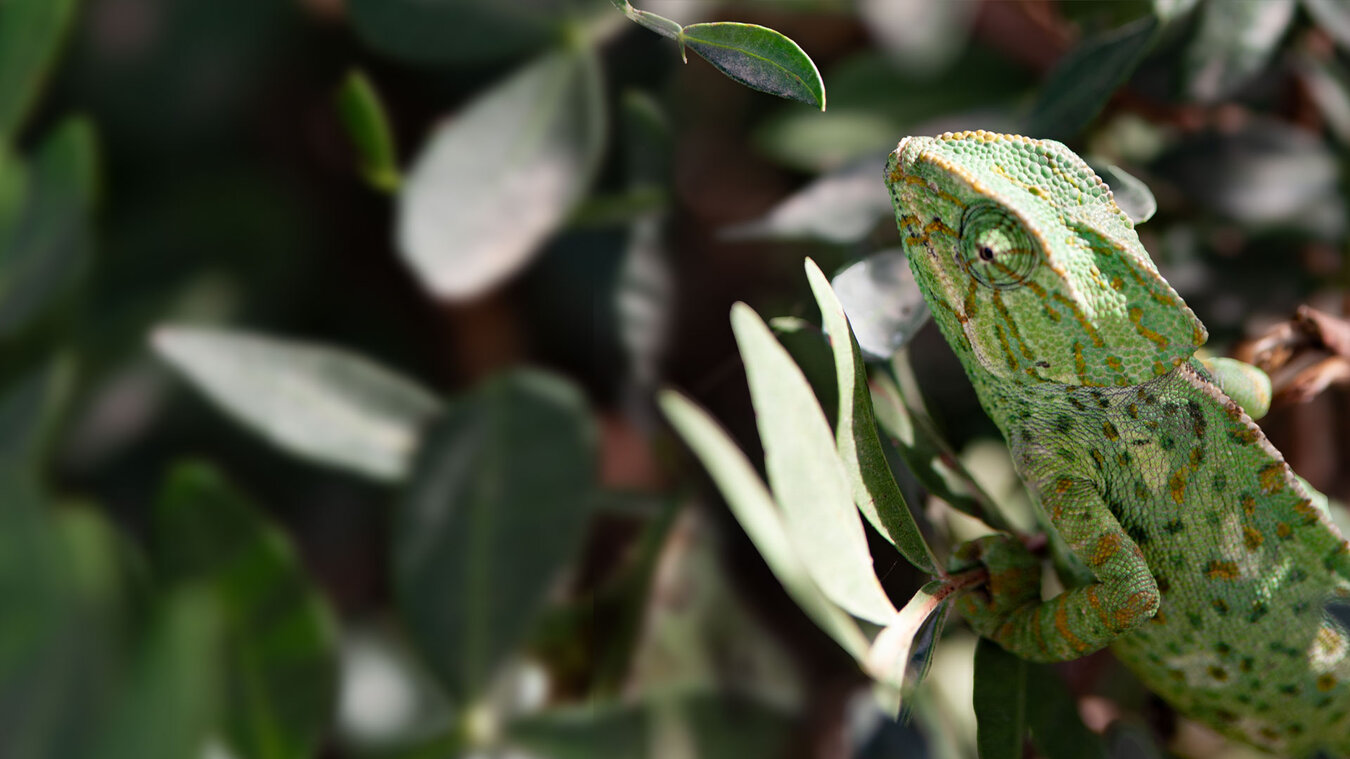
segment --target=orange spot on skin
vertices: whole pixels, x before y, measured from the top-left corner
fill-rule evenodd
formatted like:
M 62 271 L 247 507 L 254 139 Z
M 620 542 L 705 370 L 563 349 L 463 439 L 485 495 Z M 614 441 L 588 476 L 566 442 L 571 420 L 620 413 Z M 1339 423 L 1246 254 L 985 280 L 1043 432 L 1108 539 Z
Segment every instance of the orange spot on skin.
M 1121 538 L 1119 533 L 1113 532 L 1106 532 L 1099 537 L 1089 559 L 1089 565 L 1094 566 L 1101 566 L 1114 557 L 1121 547 Z
M 1067 492 L 1073 487 L 1074 481 L 1072 478 L 1062 477 L 1056 481 L 1055 490 L 1055 494 L 1062 494 Z
M 1328 692 L 1336 686 L 1337 680 L 1334 675 L 1328 673 L 1319 676 L 1316 682 L 1317 689 L 1322 692 Z
M 1286 487 L 1284 465 L 1280 462 L 1272 462 L 1259 469 L 1258 478 L 1263 493 L 1271 494 L 1281 491 Z
M 1249 551 L 1255 551 L 1259 549 L 1264 542 L 1264 538 L 1261 532 L 1247 525 L 1244 529 L 1244 543 Z
M 1175 503 L 1179 505 L 1183 504 L 1186 484 L 1186 476 L 1184 470 L 1179 470 L 1174 472 L 1169 480 L 1169 491 Z
M 1276 533 L 1279 538 L 1284 539 L 1290 538 L 1292 534 L 1292 528 L 1287 523 L 1279 522 L 1276 526 Z
M 1208 579 L 1213 580 L 1233 580 L 1239 577 L 1237 562 L 1213 560 L 1205 567 L 1205 574 Z
M 1054 615 L 1054 626 L 1062 638 L 1077 652 L 1085 652 L 1090 647 L 1074 633 L 1069 626 L 1067 616 L 1067 603 L 1060 602 L 1056 604 Z
M 1304 499 L 1294 504 L 1293 509 L 1295 513 L 1302 517 L 1306 524 L 1312 524 L 1320 521 L 1320 513 L 1314 505 L 1308 500 Z
M 1249 495 L 1242 496 L 1241 503 L 1245 515 L 1250 516 L 1254 515 L 1256 506 L 1256 502 L 1253 496 Z
M 1142 324 L 1143 312 L 1142 308 L 1136 306 L 1130 308 L 1128 312 L 1129 317 L 1137 332 L 1146 339 L 1156 344 L 1160 349 L 1164 349 L 1168 347 L 1170 343 L 1166 337 L 1150 329 Z
M 1109 440 L 1113 441 L 1119 439 L 1119 434 L 1113 423 L 1109 421 L 1105 421 L 1103 424 L 1103 435 Z

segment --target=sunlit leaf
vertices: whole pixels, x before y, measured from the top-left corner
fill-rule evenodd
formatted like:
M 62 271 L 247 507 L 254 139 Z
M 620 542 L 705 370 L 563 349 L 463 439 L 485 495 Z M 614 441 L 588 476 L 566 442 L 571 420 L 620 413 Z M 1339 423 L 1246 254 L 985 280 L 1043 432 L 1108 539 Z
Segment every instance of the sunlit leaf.
M 1216 102 L 1232 94 L 1266 66 L 1293 18 L 1297 0 L 1262 0 L 1262 2 L 1206 2 L 1200 12 L 1200 23 L 1187 51 L 1185 65 L 1188 93 L 1197 100 L 1208 103 Z
M 906 670 L 910 664 L 914 641 L 929 618 L 946 612 L 946 599 L 950 594 L 944 587 L 944 581 L 935 580 L 922 587 L 899 612 L 893 621 L 880 632 L 874 640 L 866 661 L 866 669 L 873 677 L 898 689 L 904 682 Z
M 398 198 L 397 242 L 401 254 L 427 290 L 444 299 L 471 298 L 499 284 L 524 266 L 562 222 L 586 190 L 604 144 L 604 102 L 598 66 L 589 49 L 562 49 L 533 62 L 470 103 L 432 135 L 411 168 Z
M 1146 222 L 1156 213 L 1158 203 L 1146 184 L 1114 164 L 1095 164 L 1091 166 L 1111 189 L 1115 201 L 1136 226 Z
M 858 13 L 865 26 L 888 56 L 905 69 L 932 76 L 946 68 L 964 51 L 979 4 L 966 2 L 933 2 L 929 0 L 859 0 Z
M 1155 42 L 1159 23 L 1157 17 L 1151 14 L 1126 25 L 1084 40 L 1058 63 L 1046 81 L 1028 119 L 1026 133 L 1040 137 L 1067 138 L 1076 134 L 1098 114 L 1116 90 L 1132 73 Z
M 780 513 L 767 489 L 745 455 L 707 413 L 675 391 L 663 391 L 658 399 L 665 416 L 706 468 L 741 525 L 770 569 L 799 607 L 856 660 L 862 661 L 869 644 L 856 623 L 836 605 L 829 600 L 813 580 L 794 548 Z
M 440 408 L 435 397 L 414 383 L 362 357 L 333 348 L 220 329 L 184 327 L 160 327 L 152 339 L 157 352 L 195 386 L 231 416 L 281 448 L 306 459 L 337 466 L 383 480 L 398 480 L 404 476 L 417 446 L 421 428 Z
M 1028 664 L 1023 660 L 1007 652 L 988 639 L 981 638 L 976 646 L 973 701 L 978 724 L 977 739 L 980 759 L 1021 759 L 1027 731 L 1027 684 Z
M 92 127 L 86 120 L 70 119 L 54 129 L 40 145 L 30 167 L 28 192 L 21 216 L 15 222 L 9 245 L 0 254 L 0 339 L 14 336 L 54 308 L 67 302 L 89 265 L 90 230 L 89 217 L 96 191 L 96 146 Z
M 494 378 L 458 400 L 430 428 L 415 471 L 395 515 L 392 542 L 394 583 L 400 608 L 423 655 L 452 695 L 463 701 L 479 697 L 501 663 L 519 645 L 545 603 L 547 591 L 576 552 L 596 498 L 597 436 L 587 405 L 576 388 L 556 376 L 522 370 Z
M 683 26 L 677 22 L 654 13 L 635 8 L 626 0 L 612 0 L 613 4 L 625 13 L 629 19 L 649 30 L 670 39 L 679 39 Z
M 761 319 L 748 306 L 738 303 L 732 308 L 732 326 L 746 368 L 770 482 L 776 500 L 781 507 L 794 549 L 826 596 L 856 616 L 881 624 L 890 623 L 895 611 L 878 583 L 862 526 L 853 503 L 849 479 L 835 446 L 834 436 L 806 379 Z
M 216 592 L 223 620 L 226 692 L 224 738 L 237 755 L 267 759 L 312 757 L 332 713 L 336 692 L 336 643 L 332 611 L 305 574 L 287 538 L 259 514 L 209 466 L 188 463 L 174 469 L 159 500 L 155 517 L 157 570 L 172 583 L 197 583 Z
M 826 97 L 824 84 L 813 62 L 795 42 L 778 32 L 758 25 L 728 22 L 691 24 L 683 28 L 680 38 L 685 46 L 702 57 L 729 77 L 751 88 L 781 97 L 802 102 L 825 111 Z
M 0 142 L 12 142 L 46 80 L 78 5 L 77 0 L 6 0 L 0 7 Z
M 338 109 L 348 135 L 357 151 L 362 174 L 376 189 L 393 192 L 398 186 L 400 179 L 395 145 L 383 104 L 371 81 L 361 70 L 352 69 L 340 85 L 336 98 Z
M 861 353 L 854 339 L 845 313 L 824 275 L 812 260 L 806 259 L 806 273 L 822 315 L 822 323 L 831 340 L 840 402 L 836 425 L 836 444 L 850 483 L 855 504 L 873 526 L 894 545 L 915 566 L 931 574 L 937 574 L 937 565 L 924 540 L 891 471 L 877 434 L 872 400 Z
M 885 162 L 880 156 L 820 177 L 776 205 L 762 217 L 727 228 L 724 233 L 728 239 L 817 240 L 834 243 L 854 243 L 866 237 L 882 219 L 889 218 L 893 213 L 890 197 L 878 174 L 877 167 Z
M 886 359 L 910 341 L 917 332 L 930 318 L 930 313 L 903 251 L 887 250 L 873 254 L 841 271 L 832 281 L 832 286 L 846 313 L 861 350 L 871 359 Z
M 425 64 L 465 63 L 506 59 L 540 50 L 557 36 L 570 4 L 562 0 L 516 0 L 510 3 L 491 0 L 349 0 L 346 6 L 356 33 L 371 46 L 394 57 Z

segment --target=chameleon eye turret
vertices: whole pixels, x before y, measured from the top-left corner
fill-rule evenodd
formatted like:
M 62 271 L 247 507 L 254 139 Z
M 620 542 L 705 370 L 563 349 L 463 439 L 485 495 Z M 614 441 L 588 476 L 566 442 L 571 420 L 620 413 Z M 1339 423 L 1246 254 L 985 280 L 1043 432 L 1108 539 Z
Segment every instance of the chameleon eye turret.
M 994 203 L 983 202 L 970 205 L 963 214 L 960 230 L 960 249 L 963 261 L 969 274 L 982 284 L 993 288 L 1004 289 L 1015 287 L 1027 279 L 1039 264 L 1041 256 L 1038 243 L 1027 231 L 1021 219 L 1007 209 Z

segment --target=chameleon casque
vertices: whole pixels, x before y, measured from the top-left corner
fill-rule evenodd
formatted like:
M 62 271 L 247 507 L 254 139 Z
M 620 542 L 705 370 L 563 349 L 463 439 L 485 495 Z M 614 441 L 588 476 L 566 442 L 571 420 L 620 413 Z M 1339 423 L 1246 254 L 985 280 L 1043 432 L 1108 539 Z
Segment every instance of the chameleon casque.
M 1327 515 L 1244 411 L 1228 397 L 1193 353 L 1208 337 L 1203 325 L 1159 273 L 1106 185 L 1081 158 L 1057 142 L 980 131 L 903 139 L 887 163 L 886 176 L 910 266 L 946 339 L 960 358 L 986 411 L 1005 435 L 1019 474 L 1057 533 L 1091 574 L 1053 599 L 1041 600 L 1041 564 L 1014 535 L 993 535 L 958 548 L 955 564 L 987 566 L 990 580 L 957 604 L 977 631 L 1023 659 L 1070 660 L 1107 646 L 1149 686 L 1182 712 L 1232 737 L 1281 754 L 1350 756 L 1350 636 L 1327 614 L 1326 604 L 1350 589 L 1350 549 Z

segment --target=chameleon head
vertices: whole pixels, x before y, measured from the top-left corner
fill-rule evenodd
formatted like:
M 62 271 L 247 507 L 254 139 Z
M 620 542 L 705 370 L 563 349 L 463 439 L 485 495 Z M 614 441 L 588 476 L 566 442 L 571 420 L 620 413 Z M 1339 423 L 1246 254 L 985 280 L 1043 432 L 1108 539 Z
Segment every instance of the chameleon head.
M 1202 324 L 1158 272 L 1106 185 L 1083 160 L 1058 142 L 978 131 L 903 139 L 888 161 L 886 174 L 906 252 L 935 317 L 951 344 L 989 373 L 1011 381 L 1108 386 L 1135 385 L 1161 375 L 1188 359 L 1207 337 Z

